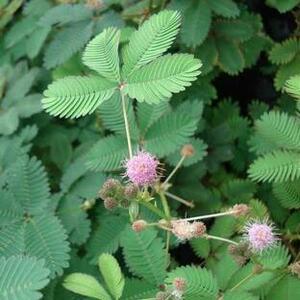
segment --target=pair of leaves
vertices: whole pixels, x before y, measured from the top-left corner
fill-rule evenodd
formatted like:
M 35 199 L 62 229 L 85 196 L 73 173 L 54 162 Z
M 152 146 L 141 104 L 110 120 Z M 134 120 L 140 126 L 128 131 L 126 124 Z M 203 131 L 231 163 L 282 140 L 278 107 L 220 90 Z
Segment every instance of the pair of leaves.
M 93 276 L 85 274 L 79 273 L 73 273 L 65 278 L 64 284 L 63 284 L 65 288 L 75 293 L 85 296 L 101 300 L 111 300 L 111 297 L 103 287 Z M 120 299 L 123 292 L 125 282 L 118 263 L 114 257 L 108 254 L 102 254 L 99 258 L 98 263 L 102 276 L 108 289 L 111 294 L 116 300 Z
M 169 11 L 165 11 L 153 16 L 131 35 L 129 43 L 125 46 L 123 60 L 124 64 L 120 72 L 118 51 L 120 31 L 115 28 L 106 29 L 88 44 L 83 55 L 83 63 L 97 72 L 99 76 L 83 77 L 69 77 L 57 81 L 50 85 L 44 94 L 43 105 L 46 111 L 55 116 L 77 118 L 91 113 L 102 103 L 111 98 L 116 89 L 121 89 L 122 97 L 126 94 L 133 98 L 150 103 L 157 103 L 166 98 L 185 89 L 200 73 L 199 69 L 201 65 L 200 61 L 187 54 L 178 54 L 165 56 L 155 60 L 160 56 L 170 47 L 177 33 L 180 22 L 180 16 L 177 12 Z

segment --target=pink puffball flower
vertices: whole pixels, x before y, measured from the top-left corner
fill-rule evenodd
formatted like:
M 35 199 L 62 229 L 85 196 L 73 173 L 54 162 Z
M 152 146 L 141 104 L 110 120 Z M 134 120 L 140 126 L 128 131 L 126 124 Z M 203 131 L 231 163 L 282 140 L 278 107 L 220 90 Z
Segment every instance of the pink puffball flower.
M 258 221 L 251 221 L 245 228 L 245 232 L 244 236 L 247 241 L 249 244 L 250 249 L 255 252 L 261 252 L 266 249 L 271 247 L 276 243 L 277 239 L 276 235 L 274 232 L 274 227 L 266 221 L 262 222 Z
M 152 185 L 157 180 L 158 176 L 157 169 L 159 162 L 156 157 L 147 152 L 141 151 L 125 162 L 125 166 L 126 170 L 125 174 L 134 185 L 141 186 Z

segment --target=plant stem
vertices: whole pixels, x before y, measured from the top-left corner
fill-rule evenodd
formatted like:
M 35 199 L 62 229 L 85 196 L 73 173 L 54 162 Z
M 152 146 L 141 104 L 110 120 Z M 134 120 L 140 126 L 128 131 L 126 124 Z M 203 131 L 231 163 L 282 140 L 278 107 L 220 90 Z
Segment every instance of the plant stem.
M 128 119 L 126 109 L 125 96 L 121 89 L 120 91 L 122 103 L 122 107 L 124 119 L 126 134 L 128 146 L 129 156 L 131 159 L 133 155 L 132 153 L 132 150 L 130 134 Z
M 171 217 L 170 212 L 169 206 L 165 195 L 162 191 L 161 193 L 159 193 L 163 207 L 166 219 L 169 220 L 170 220 Z
M 177 196 L 169 192 L 165 192 L 165 195 L 185 205 L 189 207 L 194 208 L 194 204 L 191 202 L 185 200 L 180 197 Z
M 251 278 L 251 277 L 255 275 L 253 272 L 251 273 L 244 278 L 239 282 L 232 288 L 231 287 L 230 291 L 234 291 L 236 289 Z
M 238 243 L 228 239 L 216 236 L 205 234 L 207 235 L 202 236 L 208 239 L 212 239 L 225 242 L 236 245 L 238 245 Z
M 162 186 L 166 186 L 166 185 L 174 175 L 180 167 L 184 161 L 186 157 L 187 156 L 182 156 L 181 158 L 173 170 L 169 175 L 162 185 Z
M 216 217 L 224 216 L 229 215 L 231 215 L 235 212 L 231 211 L 225 211 L 227 212 L 219 213 L 218 213 L 206 215 L 194 217 L 183 219 L 187 221 L 191 221 L 205 219 Z
M 140 203 L 146 207 L 157 215 L 162 218 L 165 218 L 165 214 L 159 209 L 151 203 L 150 202 L 142 201 L 140 202 L 138 203 Z

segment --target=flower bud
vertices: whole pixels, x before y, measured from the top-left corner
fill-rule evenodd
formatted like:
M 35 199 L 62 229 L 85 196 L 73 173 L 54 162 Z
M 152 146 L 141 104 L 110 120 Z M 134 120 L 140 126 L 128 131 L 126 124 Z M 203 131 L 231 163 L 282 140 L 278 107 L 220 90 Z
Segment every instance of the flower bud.
M 132 229 L 136 232 L 140 232 L 142 231 L 147 227 L 148 223 L 144 220 L 137 220 L 133 222 L 132 225 Z
M 248 214 L 250 210 L 250 207 L 248 205 L 244 204 L 236 204 L 232 207 L 231 211 L 232 211 L 234 216 L 238 217 L 243 216 Z
M 113 198 L 109 197 L 105 199 L 104 202 L 104 206 L 107 210 L 111 210 L 118 206 L 118 202 Z
M 104 199 L 103 200 L 108 197 L 114 197 L 118 194 L 120 193 L 120 192 L 123 188 L 119 180 L 111 178 L 107 180 L 106 180 L 99 192 L 98 194 L 100 198 Z
M 190 157 L 194 155 L 195 154 L 195 150 L 192 144 L 187 144 L 183 146 L 181 150 L 181 155 L 186 157 Z
M 128 199 L 132 199 L 136 198 L 136 197 L 138 193 L 138 187 L 136 185 L 132 184 L 129 184 L 125 186 L 124 192 L 124 196 Z

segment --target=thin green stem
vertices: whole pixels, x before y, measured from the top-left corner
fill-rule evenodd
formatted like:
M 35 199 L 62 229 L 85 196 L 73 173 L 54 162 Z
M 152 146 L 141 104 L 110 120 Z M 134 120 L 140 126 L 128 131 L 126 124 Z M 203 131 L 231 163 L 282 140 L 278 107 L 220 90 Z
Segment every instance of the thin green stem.
M 181 158 L 173 170 L 169 175 L 162 185 L 164 186 L 168 185 L 167 184 L 177 171 L 180 167 L 184 161 L 186 157 L 187 156 L 182 156 Z
M 233 241 L 232 240 L 220 237 L 206 234 L 206 235 L 203 236 L 208 239 L 212 239 L 225 242 L 236 245 L 238 245 L 238 243 Z
M 133 155 L 132 150 L 131 140 L 130 136 L 130 132 L 128 120 L 126 109 L 125 97 L 124 93 L 120 89 L 122 103 L 122 107 L 124 119 L 126 134 L 128 146 L 129 156 L 131 159 Z
M 230 291 L 233 291 L 239 287 L 254 276 L 256 274 L 252 272 L 253 273 L 251 273 L 244 278 L 239 282 L 232 288 L 231 287 Z
M 165 218 L 165 214 L 159 209 L 151 203 L 150 202 L 142 201 L 140 202 L 138 203 L 140 203 L 147 208 L 160 217 L 164 219 Z
M 194 217 L 183 219 L 187 221 L 192 221 L 197 220 L 206 219 L 210 218 L 223 216 L 230 215 L 234 214 L 235 212 L 230 210 L 225 212 L 219 213 L 218 213 L 206 215 Z
M 189 207 L 194 208 L 194 204 L 191 202 L 185 200 L 180 197 L 177 196 L 169 192 L 165 192 L 165 195 L 172 199 L 173 199 Z
M 161 200 L 165 215 L 166 219 L 169 220 L 171 219 L 171 216 L 169 206 L 165 195 L 162 191 L 161 193 L 159 193 Z

